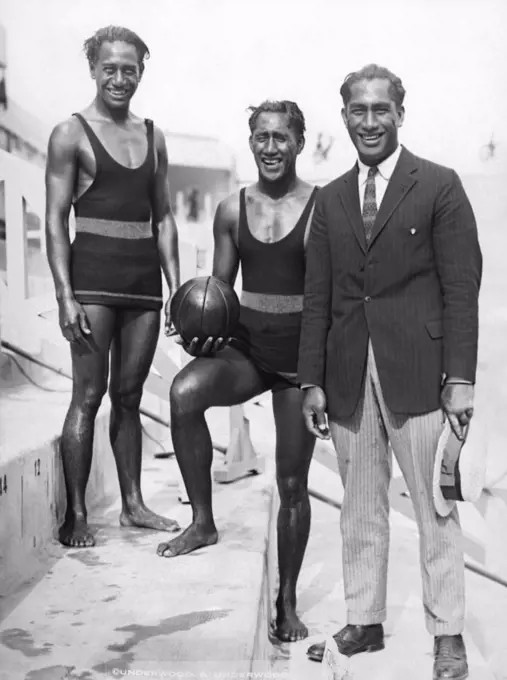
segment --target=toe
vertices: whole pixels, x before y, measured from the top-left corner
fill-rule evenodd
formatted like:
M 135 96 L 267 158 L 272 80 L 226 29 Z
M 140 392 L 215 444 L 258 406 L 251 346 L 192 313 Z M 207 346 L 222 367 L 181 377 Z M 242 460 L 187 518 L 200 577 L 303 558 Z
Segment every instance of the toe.
M 180 531 L 181 529 L 180 525 L 175 521 L 168 521 L 170 522 L 166 522 L 162 528 L 166 531 L 172 533 L 174 533 Z
M 178 553 L 170 543 L 163 543 L 159 545 L 157 550 L 157 554 L 162 557 L 173 557 Z
M 285 629 L 281 627 L 277 627 L 275 630 L 275 634 L 278 639 L 283 642 L 289 642 L 290 640 L 290 633 Z

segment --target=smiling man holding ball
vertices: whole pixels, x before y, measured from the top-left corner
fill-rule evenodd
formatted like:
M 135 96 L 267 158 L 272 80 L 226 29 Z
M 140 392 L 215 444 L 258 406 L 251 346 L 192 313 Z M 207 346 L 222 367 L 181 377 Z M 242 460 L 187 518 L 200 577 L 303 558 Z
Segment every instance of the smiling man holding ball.
M 277 604 L 276 633 L 281 640 L 292 641 L 306 637 L 309 631 L 296 614 L 296 585 L 307 543 L 310 525 L 310 506 L 307 486 L 308 472 L 316 438 L 306 430 L 301 412 L 302 396 L 296 378 L 305 268 L 305 246 L 317 189 L 297 177 L 296 160 L 304 146 L 305 120 L 297 104 L 289 101 L 266 102 L 252 109 L 249 125 L 251 130 L 250 145 L 258 170 L 258 181 L 226 199 L 218 207 L 214 222 L 214 253 L 213 276 L 232 287 L 241 263 L 243 284 L 239 323 L 231 339 L 218 337 L 184 342 L 183 346 L 195 359 L 175 377 L 171 390 L 171 428 L 173 444 L 193 511 L 193 522 L 180 536 L 159 546 L 158 555 L 172 558 L 215 543 L 219 537 L 212 512 L 211 491 L 212 444 L 204 413 L 211 407 L 241 404 L 268 390 L 272 390 L 276 433 L 276 465 L 281 504 L 278 520 L 278 545 L 280 588 Z

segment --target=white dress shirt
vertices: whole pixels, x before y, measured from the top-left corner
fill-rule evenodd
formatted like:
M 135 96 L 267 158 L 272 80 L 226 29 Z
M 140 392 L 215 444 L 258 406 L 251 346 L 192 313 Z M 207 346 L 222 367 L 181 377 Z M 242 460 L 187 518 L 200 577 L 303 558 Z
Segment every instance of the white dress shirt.
M 375 176 L 376 199 L 377 209 L 379 209 L 390 179 L 397 163 L 403 146 L 398 145 L 395 151 L 386 159 L 377 165 L 379 171 Z M 361 212 L 363 208 L 365 187 L 370 166 L 365 165 L 362 161 L 358 159 L 358 165 L 359 169 L 358 176 L 358 184 Z

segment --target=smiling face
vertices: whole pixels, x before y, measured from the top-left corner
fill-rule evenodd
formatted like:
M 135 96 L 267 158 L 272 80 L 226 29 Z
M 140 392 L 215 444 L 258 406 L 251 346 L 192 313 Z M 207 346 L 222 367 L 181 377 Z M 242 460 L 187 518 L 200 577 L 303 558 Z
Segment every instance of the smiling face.
M 304 138 L 298 137 L 295 131 L 289 124 L 289 116 L 283 113 L 269 112 L 262 112 L 257 118 L 255 126 L 250 138 L 250 146 L 261 177 L 266 181 L 275 182 L 281 180 L 294 171 L 297 157 L 304 147 Z
M 97 92 L 108 108 L 118 109 L 127 108 L 141 80 L 141 72 L 137 50 L 134 45 L 120 41 L 105 42 L 101 45 L 97 62 L 91 69 L 91 73 L 96 82 Z
M 397 105 L 392 96 L 390 81 L 384 78 L 377 78 L 369 80 L 362 80 L 351 85 L 351 98 L 342 111 L 342 116 L 352 141 L 362 162 L 370 166 L 377 165 L 391 155 L 395 150 L 398 144 L 398 128 L 402 125 L 404 117 L 404 110 L 402 106 Z

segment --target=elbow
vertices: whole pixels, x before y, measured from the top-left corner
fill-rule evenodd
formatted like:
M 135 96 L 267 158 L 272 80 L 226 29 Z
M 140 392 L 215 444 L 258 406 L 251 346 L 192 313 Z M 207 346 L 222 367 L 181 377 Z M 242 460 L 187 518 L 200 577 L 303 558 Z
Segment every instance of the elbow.
M 212 276 L 226 284 L 233 287 L 236 281 L 239 268 L 239 259 L 235 253 L 222 254 L 215 251 L 212 269 Z
M 233 286 L 234 284 L 235 279 L 234 272 L 230 273 L 218 272 L 215 270 L 212 271 L 212 276 L 217 279 L 230 286 Z
M 177 254 L 179 242 L 178 234 L 175 222 L 171 214 L 169 214 L 160 221 L 155 223 L 156 227 L 156 232 L 158 236 L 158 245 L 163 247 L 168 245 L 172 251 Z

